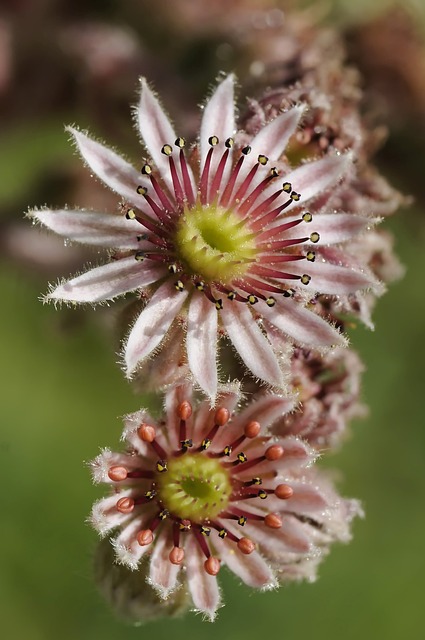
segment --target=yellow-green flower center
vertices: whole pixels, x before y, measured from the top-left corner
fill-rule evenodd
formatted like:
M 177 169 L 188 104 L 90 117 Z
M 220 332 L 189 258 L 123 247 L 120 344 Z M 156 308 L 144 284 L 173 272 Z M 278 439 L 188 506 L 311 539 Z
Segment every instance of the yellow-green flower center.
M 219 281 L 225 284 L 238 277 L 242 276 L 256 256 L 255 238 L 239 215 L 233 212 L 214 205 L 205 207 L 198 205 L 193 208 L 185 210 L 179 221 L 175 239 L 177 255 L 190 273 L 208 282 Z
M 232 489 L 229 474 L 219 461 L 208 457 L 203 454 L 193 454 L 187 453 L 181 456 L 168 460 L 167 472 L 158 474 L 157 484 L 159 497 L 167 510 L 174 515 L 182 519 L 187 519 L 198 523 L 215 518 L 227 506 Z

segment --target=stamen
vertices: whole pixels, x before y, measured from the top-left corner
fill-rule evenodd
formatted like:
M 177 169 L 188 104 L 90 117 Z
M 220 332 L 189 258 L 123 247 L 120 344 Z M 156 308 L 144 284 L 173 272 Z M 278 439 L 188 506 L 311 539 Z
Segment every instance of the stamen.
M 208 196 L 207 192 L 208 182 L 208 178 L 210 170 L 213 151 L 212 145 L 207 154 L 199 183 L 199 190 L 200 200 L 202 205 L 206 205 Z
M 250 227 L 254 232 L 258 230 L 267 226 L 280 215 L 282 211 L 288 207 L 292 202 L 291 198 L 284 203 L 261 217 L 255 219 L 255 221 L 251 222 Z
M 180 547 L 176 546 L 174 546 L 169 555 L 170 562 L 175 565 L 180 565 L 183 563 L 184 557 L 184 549 Z
M 247 197 L 244 201 L 238 208 L 238 212 L 243 215 L 247 214 L 249 210 L 261 194 L 266 188 L 272 180 L 276 178 L 278 174 L 276 169 L 272 169 L 269 175 L 264 178 L 257 186 Z
M 247 537 L 243 537 L 238 541 L 237 546 L 238 548 L 243 554 L 248 555 L 252 553 L 255 549 L 255 543 Z
M 146 546 L 152 543 L 153 539 L 153 531 L 149 529 L 147 529 L 139 531 L 136 537 L 137 541 L 140 546 Z
M 224 209 L 228 206 L 231 195 L 238 175 L 242 166 L 245 157 L 243 154 L 238 160 L 234 167 L 232 171 L 229 179 L 220 200 L 220 204 Z
M 130 514 L 134 509 L 135 505 L 135 501 L 133 498 L 127 497 L 123 497 L 118 500 L 116 504 L 116 508 L 120 513 L 125 514 Z
M 220 561 L 219 559 L 212 556 L 211 556 L 205 561 L 204 566 L 205 570 L 208 574 L 212 576 L 216 576 L 219 572 L 220 568 Z
M 264 518 L 264 524 L 268 527 L 273 529 L 277 529 L 281 528 L 282 524 L 282 520 L 281 519 L 277 513 L 269 513 L 271 514 L 267 514 Z
M 310 236 L 309 238 L 312 243 L 316 243 L 319 242 L 320 238 L 320 236 L 317 232 L 313 232 Z
M 168 467 L 167 464 L 167 460 L 163 459 L 156 462 L 156 469 L 159 473 L 163 473 L 167 471 Z
M 311 276 L 307 274 L 303 274 L 302 276 L 301 274 L 300 280 L 303 285 L 307 285 L 309 284 L 311 280 Z
M 280 484 L 275 488 L 274 492 L 277 498 L 281 499 L 286 500 L 292 497 L 294 492 L 291 486 L 284 484 Z
M 125 215 L 126 219 L 131 220 L 136 220 L 140 224 L 153 233 L 161 236 L 162 232 L 159 226 L 150 218 L 146 215 L 137 214 L 133 208 L 131 208 L 126 211 Z
M 221 158 L 217 168 L 210 188 L 209 197 L 210 202 L 214 200 L 219 190 L 223 175 L 226 164 L 229 157 L 231 147 L 227 147 L 224 152 Z

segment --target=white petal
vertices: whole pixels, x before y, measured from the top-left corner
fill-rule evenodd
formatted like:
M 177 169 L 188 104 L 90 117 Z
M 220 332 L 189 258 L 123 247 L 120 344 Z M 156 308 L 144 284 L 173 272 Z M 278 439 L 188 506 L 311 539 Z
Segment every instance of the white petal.
M 248 173 L 251 168 L 257 161 L 258 155 L 262 154 L 269 158 L 270 162 L 264 170 L 260 167 L 255 180 L 252 184 L 253 187 L 259 181 L 259 177 L 269 173 L 269 166 L 273 166 L 273 162 L 279 159 L 284 151 L 290 138 L 295 132 L 301 117 L 305 109 L 305 105 L 299 105 L 278 116 L 272 121 L 262 128 L 254 137 L 249 144 L 251 151 L 248 157 L 252 162 L 244 161 L 235 184 L 239 186 Z M 276 182 L 273 182 L 273 191 L 276 191 Z
M 152 554 L 150 563 L 149 582 L 160 594 L 161 598 L 165 599 L 174 591 L 178 584 L 177 579 L 181 567 L 170 562 L 169 555 L 173 545 L 168 536 L 160 534 L 157 538 Z
M 187 350 L 189 365 L 196 381 L 211 399 L 212 403 L 214 402 L 217 390 L 217 311 L 214 305 L 202 294 L 194 294 L 191 301 L 188 313 L 187 342 Z
M 282 386 L 282 376 L 277 359 L 269 342 L 260 329 L 247 306 L 240 303 L 224 302 L 223 308 L 220 312 L 224 327 L 231 341 L 238 352 L 241 358 L 251 372 L 256 376 L 272 385 L 278 386 Z
M 260 310 L 264 318 L 265 318 L 278 329 L 288 335 L 299 343 L 316 347 L 325 346 L 342 345 L 346 344 L 344 336 L 337 331 L 332 325 L 312 311 L 303 307 L 299 303 L 294 300 L 278 300 L 275 306 L 271 308 L 265 304 L 261 304 Z
M 188 291 L 177 292 L 173 284 L 168 281 L 161 286 L 155 293 L 147 305 L 138 318 L 131 331 L 125 349 L 125 359 L 127 376 L 130 377 L 138 365 L 158 346 L 168 330 L 174 319 L 180 310 L 188 295 Z
M 235 127 L 234 104 L 234 76 L 231 74 L 223 81 L 218 86 L 205 106 L 203 113 L 200 131 L 200 139 L 199 143 L 200 147 L 201 171 L 204 165 L 206 157 L 210 148 L 208 141 L 211 136 L 217 136 L 220 142 L 213 149 L 210 167 L 208 183 L 209 188 L 216 172 L 220 160 L 226 148 L 225 141 L 234 134 Z M 222 185 L 230 174 L 232 152 L 230 151 L 223 176 Z M 210 195 L 214 197 L 215 193 Z
M 229 541 L 226 539 L 220 543 L 221 556 L 223 561 L 233 573 L 239 577 L 244 583 L 251 587 L 259 589 L 270 589 L 277 586 L 277 582 L 273 572 L 261 555 L 255 549 L 251 554 L 246 555 L 239 551 L 234 542 Z M 225 523 L 227 528 L 239 537 L 242 534 L 234 528 Z
M 78 148 L 83 158 L 95 174 L 111 189 L 123 197 L 129 202 L 135 206 L 139 206 L 145 202 L 143 198 L 137 194 L 136 190 L 138 185 L 144 185 L 145 180 L 141 174 L 131 165 L 111 149 L 94 140 L 83 133 L 71 127 L 66 128 L 74 137 Z M 146 181 L 146 186 L 151 184 Z
M 123 564 L 133 570 L 137 569 L 138 563 L 145 553 L 151 550 L 151 545 L 147 545 L 141 546 L 137 541 L 136 534 L 147 526 L 149 514 L 145 513 L 130 522 L 112 542 L 118 563 Z
M 282 235 L 285 239 L 299 238 L 303 236 L 308 236 L 313 232 L 318 232 L 320 236 L 320 246 L 340 243 L 349 240 L 360 232 L 377 224 L 380 220 L 344 213 L 334 213 L 332 214 L 314 214 L 312 222 L 308 223 L 303 223 L 291 229 L 286 230 Z M 299 216 L 284 217 L 286 218 L 280 218 L 271 226 L 275 226 L 295 220 L 299 219 Z
M 141 92 L 140 99 L 136 114 L 140 133 L 147 149 L 161 175 L 168 187 L 171 193 L 174 193 L 173 184 L 169 168 L 169 160 L 161 151 L 162 147 L 167 143 L 173 147 L 177 136 L 169 119 L 160 105 L 158 100 L 149 87 L 145 79 L 141 80 Z
M 206 615 L 211 622 L 215 619 L 217 609 L 220 605 L 220 594 L 217 580 L 215 576 L 211 576 L 207 574 L 204 568 L 205 559 L 196 542 L 194 536 L 190 535 L 185 545 L 185 561 L 188 586 L 195 608 Z
M 362 289 L 373 288 L 379 289 L 379 283 L 368 274 L 351 268 L 328 263 L 316 258 L 315 262 L 306 264 L 301 261 L 292 263 L 290 269 L 292 273 L 302 275 L 306 273 L 312 277 L 308 287 L 311 291 L 333 295 L 344 295 L 355 292 Z
M 56 233 L 77 242 L 108 248 L 127 249 L 139 249 L 147 245 L 141 240 L 137 240 L 145 230 L 136 220 L 128 220 L 123 216 L 76 210 L 50 210 L 44 209 L 31 212 L 30 217 L 34 218 Z
M 46 299 L 80 303 L 95 303 L 112 299 L 123 294 L 151 284 L 163 276 L 163 269 L 156 265 L 146 266 L 135 260 L 134 256 L 129 257 L 120 259 L 90 270 L 85 273 L 59 285 L 46 295 Z

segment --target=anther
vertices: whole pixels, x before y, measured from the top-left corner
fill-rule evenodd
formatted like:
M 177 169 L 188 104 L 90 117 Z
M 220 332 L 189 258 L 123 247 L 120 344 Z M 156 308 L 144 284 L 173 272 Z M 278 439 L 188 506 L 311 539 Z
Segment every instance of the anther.
M 123 497 L 118 500 L 116 504 L 116 510 L 123 514 L 127 514 L 131 513 L 134 509 L 135 503 L 134 499 L 133 499 L 129 497 Z
M 292 191 L 292 187 L 291 183 L 287 182 L 284 182 L 282 186 L 282 190 L 288 193 L 290 193 Z
M 181 149 L 185 147 L 186 142 L 185 138 L 182 137 L 178 137 L 175 141 L 175 145 L 179 148 Z
M 209 137 L 208 142 L 210 145 L 211 146 L 215 146 L 219 144 L 219 139 L 217 136 L 213 135 L 214 136 Z
M 147 187 L 140 185 L 139 185 L 136 190 L 138 194 L 143 196 L 147 194 L 148 190 Z
M 156 468 L 159 473 L 163 473 L 167 471 L 167 461 L 165 460 L 158 460 L 156 464 Z
M 228 457 L 231 455 L 232 451 L 232 447 L 228 445 L 224 447 L 223 454 Z
M 152 543 L 153 539 L 153 534 L 152 530 L 148 529 L 144 530 L 139 531 L 136 537 L 137 541 L 140 546 L 146 546 Z
M 125 215 L 126 218 L 130 220 L 132 220 L 136 219 L 136 214 L 135 210 L 131 208 L 132 209 L 128 209 Z
M 223 304 L 222 299 L 216 299 L 215 302 L 216 309 L 219 310 L 223 309 Z
M 257 495 L 260 499 L 264 500 L 266 499 L 268 495 L 266 491 L 264 490 L 260 490 Z
M 311 213 L 307 212 L 306 212 L 302 215 L 302 219 L 303 221 L 308 223 L 312 221 L 313 217 Z
M 195 288 L 199 291 L 204 291 L 205 285 L 206 284 L 202 281 L 198 281 L 194 283 Z
M 146 164 L 142 167 L 141 172 L 141 173 L 145 175 L 149 175 L 152 174 L 152 167 L 148 164 Z
M 249 155 L 250 154 L 252 149 L 250 149 L 252 148 L 248 145 L 243 148 L 242 148 L 241 152 L 245 155 Z
M 169 156 L 171 156 L 172 152 L 172 148 L 171 145 L 167 144 L 166 144 L 162 147 L 161 151 L 164 155 Z
M 112 481 L 117 482 L 122 481 L 126 479 L 128 475 L 128 471 L 125 467 L 121 466 L 112 466 L 108 471 L 108 476 Z
M 170 264 L 168 267 L 168 269 L 169 273 L 173 274 L 177 273 L 177 265 L 175 264 Z
M 184 548 L 174 546 L 169 555 L 170 562 L 175 565 L 181 565 L 183 561 L 184 557 Z
M 284 500 L 291 498 L 293 495 L 293 489 L 289 485 L 283 484 L 281 484 L 276 487 L 274 492 L 277 498 Z
M 244 482 L 244 486 L 262 485 L 262 478 L 260 477 L 255 477 L 248 481 Z
M 180 442 L 182 450 L 186 451 L 187 449 L 192 447 L 193 446 L 193 442 L 192 439 L 185 439 Z
M 264 166 L 266 165 L 269 159 L 268 158 L 268 157 L 262 154 L 261 153 L 258 157 L 258 163 Z
M 275 529 L 280 529 L 282 525 L 282 521 L 278 514 L 274 513 L 270 513 L 265 516 L 264 521 L 265 525 L 270 528 Z
M 272 296 L 271 296 L 266 299 L 266 304 L 270 307 L 276 306 L 275 305 L 276 303 L 276 299 Z
M 248 461 L 248 459 L 245 453 L 241 452 L 237 454 L 237 462 L 240 463 L 244 463 Z
M 145 492 L 144 495 L 148 500 L 152 500 L 157 494 L 157 492 L 153 489 L 152 489 Z
M 226 529 L 223 528 L 219 530 L 218 535 L 221 539 L 225 539 L 223 538 L 227 537 L 228 533 Z
M 270 170 L 270 174 L 272 178 L 278 177 L 279 173 L 278 169 L 276 167 L 272 167 Z
M 315 232 L 313 232 L 310 236 L 309 238 L 312 243 L 316 243 L 320 240 L 320 236 L 319 233 Z
M 251 305 L 258 303 L 258 299 L 255 295 L 251 294 L 247 297 L 247 302 Z
M 159 512 L 158 517 L 160 520 L 164 520 L 170 515 L 168 510 L 167 509 L 163 509 Z
M 184 531 L 186 532 L 191 530 L 191 524 L 190 520 L 184 519 L 179 523 L 179 529 L 180 531 Z
M 144 261 L 145 257 L 145 252 L 143 251 L 137 251 L 134 256 L 135 260 L 140 262 Z
M 210 528 L 205 526 L 201 526 L 200 529 L 200 533 L 205 536 L 208 537 L 209 537 L 211 533 L 211 529 Z
M 234 145 L 234 139 L 230 137 L 226 139 L 225 144 L 226 148 L 232 148 Z
M 211 440 L 207 438 L 208 439 L 204 439 L 201 444 L 201 450 L 207 450 L 210 446 L 211 444 Z
M 208 574 L 212 576 L 216 576 L 219 572 L 220 568 L 220 560 L 212 556 L 211 556 L 205 561 L 204 566 L 205 570 Z
M 307 285 L 309 284 L 311 280 L 311 276 L 310 276 L 307 274 L 303 274 L 300 278 L 300 280 L 303 285 Z
M 182 291 L 184 290 L 184 283 L 180 280 L 179 280 L 174 283 L 174 285 L 176 290 L 181 292 Z
M 291 200 L 295 201 L 299 201 L 301 196 L 301 194 L 294 191 L 292 191 L 290 195 L 291 199 Z
M 244 433 L 246 437 L 251 439 L 257 437 L 261 429 L 261 427 L 259 423 L 255 421 L 250 421 L 244 428 Z
M 138 435 L 141 440 L 148 443 L 152 443 L 155 440 L 156 434 L 155 428 L 153 426 L 145 424 L 142 424 L 138 429 Z
M 237 542 L 237 546 L 238 548 L 243 554 L 248 555 L 252 553 L 255 549 L 255 543 L 251 540 L 249 538 L 243 537 Z
M 215 413 L 214 418 L 214 423 L 219 426 L 223 426 L 228 422 L 230 415 L 230 414 L 228 409 L 224 407 L 219 407 Z
M 284 450 L 282 446 L 278 445 L 271 445 L 265 452 L 265 458 L 270 461 L 275 461 L 281 458 L 284 452 Z
M 309 261 L 314 262 L 315 260 L 315 252 L 311 251 L 308 251 L 306 254 L 306 259 Z
M 177 410 L 177 414 L 179 418 L 183 420 L 187 420 L 191 417 L 192 413 L 192 407 L 190 403 L 191 402 L 184 400 L 186 401 L 181 402 L 178 407 Z
M 247 521 L 247 517 L 245 516 L 239 516 L 237 520 L 238 525 L 242 526 L 246 526 L 245 525 Z
M 283 291 L 282 294 L 284 297 L 290 298 L 288 297 L 293 297 L 295 294 L 295 290 L 293 289 L 290 289 Z
M 237 293 L 233 291 L 231 291 L 227 293 L 227 298 L 232 301 L 235 300 Z

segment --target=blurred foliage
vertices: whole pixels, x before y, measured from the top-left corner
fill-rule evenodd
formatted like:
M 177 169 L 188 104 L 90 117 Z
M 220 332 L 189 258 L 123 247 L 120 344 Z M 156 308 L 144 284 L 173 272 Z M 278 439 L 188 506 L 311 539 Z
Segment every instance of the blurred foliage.
M 0 610 L 4 638 L 42 640 L 137 639 L 148 630 L 158 638 L 218 637 L 248 640 L 277 633 L 286 640 L 313 637 L 317 640 L 342 637 L 346 640 L 381 638 L 419 640 L 422 636 L 423 577 L 425 570 L 423 548 L 425 479 L 424 474 L 423 383 L 425 302 L 421 287 L 423 266 L 424 212 L 420 205 L 387 224 L 396 234 L 400 256 L 408 268 L 406 279 L 395 285 L 379 303 L 375 314 L 376 333 L 355 329 L 351 338 L 367 364 L 363 391 L 371 412 L 369 419 L 353 426 L 353 436 L 340 453 L 325 461 L 328 467 L 341 469 L 341 488 L 346 496 L 359 497 L 365 504 L 367 520 L 355 523 L 353 542 L 347 547 L 336 547 L 321 568 L 319 581 L 313 585 L 293 585 L 270 594 L 252 593 L 223 570 L 225 606 L 213 626 L 190 614 L 183 620 L 149 623 L 141 631 L 114 619 L 92 581 L 92 551 L 96 545 L 95 535 L 84 523 L 93 500 L 102 494 L 90 484 L 89 474 L 82 461 L 91 459 L 101 446 L 116 446 L 121 425 L 115 417 L 137 409 L 145 401 L 132 393 L 116 364 L 116 346 L 107 324 L 114 310 L 72 311 L 43 307 L 37 299 L 46 289 L 46 278 L 3 253 L 0 276 L 2 355 L 0 462 L 2 476 Z M 62 100 L 37 100 L 32 110 L 30 87 L 24 80 L 20 92 L 26 97 L 17 110 L 4 108 L 0 152 L 0 212 L 3 220 L 16 220 L 30 204 L 73 202 L 69 188 L 74 162 L 61 124 L 82 117 L 84 127 L 97 118 L 75 89 L 58 92 Z M 392 172 L 398 188 L 421 196 L 424 146 L 417 142 L 413 150 L 409 141 L 421 140 L 415 120 L 407 121 L 381 156 L 382 163 Z M 126 11 L 120 14 L 114 2 L 93 2 L 67 5 L 61 20 L 100 16 L 139 29 L 132 22 L 131 3 L 125 2 Z M 194 47 L 208 64 L 200 77 L 202 65 L 180 50 L 180 72 L 195 74 L 202 86 L 191 90 L 198 99 L 221 63 L 211 54 L 204 38 Z M 365 16 L 371 2 L 334 1 L 332 17 L 346 24 Z M 119 139 L 127 112 L 127 89 L 117 96 L 111 138 Z M 146 46 L 151 48 L 144 64 L 149 66 L 152 53 L 161 57 L 158 18 Z M 138 74 L 145 71 L 143 64 L 131 70 L 128 84 L 133 92 Z M 110 122 L 107 117 L 96 129 L 108 130 Z M 160 78 L 164 55 L 154 72 Z M 134 146 L 127 123 L 128 148 Z M 185 81 L 176 80 L 179 92 Z M 63 73 L 73 78 L 69 66 Z M 8 11 L 13 3 L 3 2 Z M 139 31 L 149 32 L 149 24 Z

